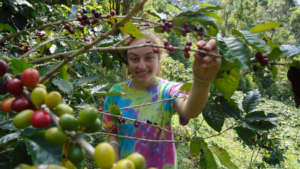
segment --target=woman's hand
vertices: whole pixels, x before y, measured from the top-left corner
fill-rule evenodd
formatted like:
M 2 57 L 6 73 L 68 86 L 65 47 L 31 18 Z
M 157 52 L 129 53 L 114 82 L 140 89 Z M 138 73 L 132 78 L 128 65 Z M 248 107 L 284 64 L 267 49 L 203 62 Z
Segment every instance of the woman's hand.
M 210 83 L 215 77 L 220 68 L 221 64 L 221 57 L 212 56 L 206 55 L 200 53 L 196 53 L 195 56 L 195 60 L 193 65 L 193 69 L 194 81 L 196 83 L 206 83 L 204 82 Z M 209 52 L 212 52 L 217 54 L 216 41 L 215 39 L 211 39 L 211 40 L 207 42 L 203 40 L 198 41 L 197 43 L 197 47 L 200 49 L 205 50 Z

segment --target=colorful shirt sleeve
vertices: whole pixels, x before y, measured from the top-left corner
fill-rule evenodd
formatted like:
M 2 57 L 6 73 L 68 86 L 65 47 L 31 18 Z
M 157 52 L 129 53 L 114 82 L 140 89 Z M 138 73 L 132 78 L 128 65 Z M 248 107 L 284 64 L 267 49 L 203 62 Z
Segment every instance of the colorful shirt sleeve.
M 174 113 L 175 113 L 176 107 L 178 104 L 179 98 L 184 97 L 185 97 L 189 94 L 187 92 L 179 90 L 183 84 L 182 83 L 172 82 L 168 82 L 166 86 L 167 90 L 165 90 L 167 94 L 164 94 L 170 98 L 175 98 L 174 100 L 170 102 L 171 104 L 171 112 Z M 185 117 L 180 114 L 179 115 L 179 120 L 181 125 L 185 125 L 188 124 L 189 120 L 189 119 Z

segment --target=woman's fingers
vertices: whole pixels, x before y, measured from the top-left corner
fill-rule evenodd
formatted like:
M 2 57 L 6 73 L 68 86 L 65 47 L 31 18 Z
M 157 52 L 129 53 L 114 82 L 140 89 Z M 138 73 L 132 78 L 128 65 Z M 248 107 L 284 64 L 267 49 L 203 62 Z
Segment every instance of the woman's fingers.
M 202 40 L 201 40 L 199 41 L 198 41 L 196 45 L 197 45 L 198 49 L 201 49 L 206 45 L 206 41 Z
M 210 51 L 214 49 L 215 49 L 216 45 L 216 39 L 212 39 L 208 41 L 203 47 L 204 50 Z

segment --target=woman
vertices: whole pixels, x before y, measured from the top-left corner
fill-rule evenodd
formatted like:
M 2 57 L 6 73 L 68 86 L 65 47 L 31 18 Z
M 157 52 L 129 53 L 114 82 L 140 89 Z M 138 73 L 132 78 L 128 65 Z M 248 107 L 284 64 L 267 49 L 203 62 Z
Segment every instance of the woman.
M 161 49 L 158 54 L 152 47 L 143 47 L 131 49 L 127 51 L 127 62 L 128 71 L 131 76 L 130 80 L 114 85 L 109 92 L 121 92 L 126 94 L 117 96 L 107 96 L 103 110 L 108 111 L 110 105 L 115 104 L 120 108 L 129 107 L 121 110 L 122 116 L 154 124 L 166 130 L 162 130 L 154 126 L 142 123 L 136 124 L 132 121 L 127 121 L 121 124 L 117 127 L 113 121 L 111 116 L 105 116 L 103 122 L 105 128 L 120 135 L 129 136 L 153 140 L 174 140 L 171 128 L 171 116 L 177 111 L 182 119 L 188 119 L 197 117 L 201 112 L 207 101 L 210 83 L 214 78 L 220 67 L 221 62 L 221 58 L 196 54 L 193 66 L 193 83 L 192 88 L 189 94 L 178 90 L 182 84 L 168 81 L 156 76 L 160 74 Z M 138 152 L 146 158 L 146 167 L 155 167 L 159 169 L 173 169 L 177 168 L 175 143 L 166 142 L 152 142 L 140 140 L 121 138 L 110 136 L 109 140 L 116 150 L 117 157 L 120 159 L 124 158 L 133 152 Z M 158 39 L 152 33 L 147 33 L 145 38 L 131 40 L 127 45 L 132 46 L 148 43 L 160 44 Z M 200 41 L 196 44 L 200 48 L 209 51 L 215 51 L 217 41 L 213 39 L 208 42 Z M 154 103 L 143 106 L 133 107 L 136 105 L 146 104 L 144 103 Z

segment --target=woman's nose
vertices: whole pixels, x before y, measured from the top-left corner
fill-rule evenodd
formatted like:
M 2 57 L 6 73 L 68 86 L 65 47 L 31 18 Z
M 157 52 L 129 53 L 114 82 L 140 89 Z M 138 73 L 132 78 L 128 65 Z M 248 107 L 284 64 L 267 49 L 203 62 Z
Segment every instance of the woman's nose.
M 145 61 L 141 60 L 138 65 L 138 68 L 141 69 L 145 69 L 146 68 L 146 64 Z

